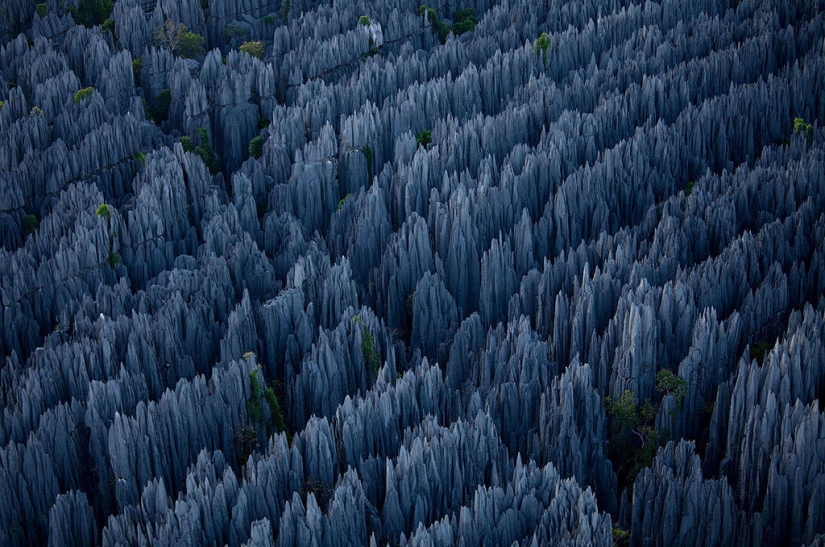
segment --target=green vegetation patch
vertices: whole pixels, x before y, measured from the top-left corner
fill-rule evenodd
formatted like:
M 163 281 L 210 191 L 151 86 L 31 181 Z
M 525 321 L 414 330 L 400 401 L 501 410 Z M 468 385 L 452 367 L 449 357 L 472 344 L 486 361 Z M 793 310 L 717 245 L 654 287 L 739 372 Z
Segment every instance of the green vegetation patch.
M 467 9 L 457 10 L 453 13 L 453 25 L 452 30 L 455 35 L 458 36 L 467 32 L 473 32 L 477 24 L 477 16 L 475 8 L 465 8 Z
M 657 390 L 664 395 L 671 395 L 680 407 L 687 394 L 687 385 L 686 381 L 667 369 L 662 369 L 656 373 L 656 380 Z
M 252 138 L 248 146 L 249 156 L 255 159 L 259 159 L 262 155 L 263 151 L 263 138 L 259 135 Z
M 153 38 L 156 45 L 160 46 L 164 46 L 174 53 L 186 58 L 197 58 L 201 56 L 205 53 L 205 41 L 204 37 L 196 33 L 192 32 L 183 24 L 176 25 L 171 20 L 167 20 L 164 25 L 156 29 L 153 33 Z
M 371 22 L 370 17 L 369 15 L 363 15 L 359 17 L 359 24 L 360 24 L 364 26 L 370 26 Z
M 425 15 L 428 21 L 438 36 L 442 44 L 446 42 L 446 38 L 452 30 L 450 26 L 439 19 L 436 11 L 432 8 L 426 5 L 421 5 L 418 11 L 419 15 Z
M 360 150 L 363 155 L 365 159 L 367 164 L 368 178 L 368 184 L 372 179 L 372 175 L 373 161 L 374 157 L 373 152 L 370 146 L 364 144 Z
M 40 222 L 38 218 L 33 214 L 27 214 L 22 221 L 22 226 L 23 234 L 27 237 L 34 234 L 39 228 Z
M 154 121 L 158 124 L 168 119 L 171 102 L 171 90 L 167 88 L 159 92 L 159 93 L 154 102 L 155 103 L 151 110 L 151 115 Z
M 375 344 L 373 336 L 369 329 L 364 329 L 362 337 L 362 351 L 366 366 L 374 379 L 377 378 L 380 363 L 378 354 L 375 349 Z
M 533 50 L 536 52 L 540 52 L 542 56 L 543 63 L 546 67 L 547 59 L 547 51 L 549 48 L 550 43 L 550 39 L 546 33 L 542 33 L 539 38 L 536 39 L 533 46 Z
M 143 66 L 143 61 L 142 57 L 138 57 L 132 60 L 132 65 L 134 80 L 136 86 L 140 86 L 141 74 Z
M 805 122 L 803 118 L 796 117 L 793 124 L 794 132 L 799 134 L 803 134 L 810 138 L 813 133 L 813 128 L 812 124 Z
M 432 143 L 432 135 L 431 130 L 421 130 L 416 136 L 416 144 L 419 148 L 422 146 L 426 148 L 430 144 Z
M 246 41 L 239 47 L 239 51 L 246 54 L 259 59 L 262 59 L 264 55 L 264 44 L 260 41 Z
M 264 393 L 264 397 L 270 410 L 271 423 L 276 433 L 287 432 L 288 437 L 289 437 L 282 410 L 277 397 L 272 388 L 267 388 Z
M 209 169 L 211 174 L 217 174 L 221 169 L 221 163 L 220 158 L 213 150 L 209 142 L 208 130 L 204 127 L 202 127 L 197 130 L 195 141 L 188 136 L 181 137 L 180 142 L 185 152 L 190 152 L 200 157 Z
M 113 214 L 111 209 L 109 205 L 104 202 L 97 207 L 96 211 L 96 215 L 101 218 L 110 219 Z
M 94 92 L 94 87 L 87 87 L 79 90 L 73 95 L 73 100 L 76 104 L 79 103 L 85 99 L 91 97 Z
M 74 20 L 76 24 L 85 26 L 90 28 L 96 25 L 101 25 L 108 19 L 109 19 L 113 9 L 113 0 L 81 0 L 79 7 L 67 6 L 66 9 Z

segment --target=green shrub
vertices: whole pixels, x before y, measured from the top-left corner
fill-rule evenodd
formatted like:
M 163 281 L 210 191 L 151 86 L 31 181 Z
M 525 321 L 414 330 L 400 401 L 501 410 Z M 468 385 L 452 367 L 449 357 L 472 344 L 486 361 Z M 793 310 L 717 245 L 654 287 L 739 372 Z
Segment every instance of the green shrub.
M 39 115 L 43 115 L 44 111 L 38 106 L 36 105 L 31 108 L 30 112 L 30 116 Z
M 432 134 L 430 130 L 421 130 L 417 135 L 415 140 L 418 147 L 422 146 L 426 148 L 432 141 Z
M 115 27 L 115 23 L 111 18 L 107 18 L 101 25 L 101 28 L 104 30 L 110 31 L 114 33 Z
M 373 152 L 370 146 L 364 145 L 360 149 L 365 159 L 367 164 L 368 178 L 368 184 L 372 179 L 373 157 Z
M 439 19 L 436 11 L 428 6 L 426 5 L 421 5 L 418 11 L 419 15 L 425 15 L 426 13 L 427 18 L 433 29 L 437 34 L 442 44 L 446 42 L 446 39 L 452 30 L 450 26 Z
M 167 19 L 163 26 L 156 29 L 153 33 L 153 38 L 156 45 L 166 47 L 173 52 L 183 57 L 190 58 L 195 58 L 199 57 L 205 53 L 205 41 L 202 36 L 189 30 L 184 24 L 175 25 L 173 21 Z
M 267 388 L 264 393 L 264 397 L 269 407 L 272 425 L 276 433 L 287 432 L 284 416 L 277 397 L 272 388 Z
M 78 25 L 83 25 L 89 27 L 102 24 L 110 17 L 113 7 L 113 0 L 81 0 L 79 7 L 77 8 L 70 6 L 66 8 Z
M 251 139 L 248 148 L 249 154 L 251 158 L 258 159 L 262 156 L 263 148 L 263 138 L 259 135 Z
M 184 151 L 187 152 L 191 152 L 194 150 L 194 146 L 192 140 L 189 136 L 184 136 L 180 138 L 180 142 Z
M 453 33 L 458 36 L 467 32 L 473 32 L 477 24 L 477 16 L 475 8 L 468 8 L 453 12 L 453 17 L 454 23 L 452 29 Z
M 145 163 L 145 155 L 143 152 L 139 151 L 134 154 L 133 153 L 132 159 L 138 161 L 142 163 Z
M 132 61 L 132 65 L 134 80 L 136 86 L 140 86 L 141 74 L 143 66 L 143 62 L 142 57 L 137 57 Z
M 44 18 L 48 15 L 49 11 L 48 5 L 45 3 L 38 3 L 40 4 L 36 4 L 35 9 L 36 13 L 42 18 Z
M 204 43 L 205 43 L 204 37 L 198 34 L 185 30 L 181 35 L 178 47 L 178 51 L 181 56 L 187 58 L 195 58 L 199 57 L 205 53 Z
M 39 228 L 40 223 L 37 217 L 33 214 L 27 214 L 22 221 L 22 225 L 23 235 L 28 236 L 34 234 Z
M 656 385 L 659 392 L 666 395 L 668 394 L 673 396 L 676 403 L 680 406 L 687 394 L 687 385 L 686 381 L 667 369 L 662 369 L 656 373 Z
M 370 146 L 366 145 L 363 145 L 360 150 L 367 162 L 368 166 L 372 163 L 373 159 L 373 152 Z
M 683 190 L 685 197 L 690 196 L 695 186 L 695 181 L 691 181 L 686 184 L 686 185 Z
M 360 24 L 364 26 L 370 26 L 371 22 L 370 17 L 369 15 L 363 15 L 359 17 L 359 24 Z
M 535 40 L 533 48 L 534 52 L 540 52 L 542 56 L 543 63 L 546 67 L 547 59 L 547 51 L 549 47 L 550 43 L 550 39 L 546 33 L 542 33 L 539 38 Z
M 209 142 L 208 132 L 205 127 L 202 127 L 197 130 L 197 135 L 198 145 L 194 148 L 193 153 L 201 157 L 204 162 L 209 169 L 211 174 L 216 174 L 221 170 L 220 159 L 211 146 Z
M 171 100 L 171 90 L 168 88 L 162 90 L 155 99 L 155 103 L 152 109 L 152 117 L 157 124 L 168 119 Z
M 5 101 L 0 100 L 0 110 L 2 110 L 2 107 L 3 109 L 5 103 L 3 102 Z
M 262 24 L 269 26 L 273 25 L 275 21 L 273 16 L 271 15 L 266 15 L 262 17 L 261 16 L 260 20 Z
M 282 4 L 281 11 L 281 16 L 284 22 L 286 22 L 288 18 L 291 7 L 291 1 L 289 0 L 284 0 Z
M 374 339 L 370 329 L 364 329 L 362 337 L 362 351 L 366 366 L 374 379 L 378 377 L 377 376 L 380 364 L 379 357 L 375 349 Z
M 96 215 L 100 217 L 100 218 L 111 219 L 112 215 L 112 211 L 109 205 L 104 202 L 97 207 L 96 211 Z
M 79 90 L 73 95 L 73 100 L 76 104 L 81 102 L 81 101 L 92 96 L 94 92 L 94 87 L 87 87 Z
M 808 137 L 811 137 L 813 133 L 813 128 L 812 124 L 804 122 L 804 119 L 797 117 L 794 120 L 793 128 L 794 126 L 794 132 L 800 134 L 804 134 Z
M 115 269 L 116 265 L 120 262 L 120 257 L 115 253 L 110 251 L 107 258 L 107 262 L 109 266 L 113 269 Z
M 631 390 L 625 390 L 620 398 L 615 400 L 610 397 L 605 397 L 605 408 L 610 424 L 610 437 L 609 441 L 610 457 L 618 467 L 617 473 L 621 484 L 628 486 L 633 484 L 638 473 L 644 468 L 650 466 L 659 444 L 659 434 L 653 426 L 659 407 L 647 401 L 639 407 L 636 396 Z
M 627 531 L 617 527 L 612 529 L 613 545 L 615 547 L 628 547 L 630 543 L 630 533 Z
M 221 168 L 219 156 L 214 152 L 209 143 L 208 130 L 204 127 L 197 129 L 195 140 L 187 136 L 181 137 L 180 142 L 185 152 L 190 152 L 198 156 L 202 159 L 213 175 L 220 171 Z
M 250 379 L 250 389 L 251 393 L 249 398 L 247 399 L 246 406 L 249 419 L 251 423 L 261 423 L 263 420 L 261 402 L 261 397 L 262 391 L 260 381 L 257 375 L 257 370 L 254 370 L 249 373 Z
M 247 41 L 242 44 L 239 48 L 239 52 L 245 53 L 253 57 L 260 59 L 262 59 L 264 55 L 264 47 L 262 41 Z

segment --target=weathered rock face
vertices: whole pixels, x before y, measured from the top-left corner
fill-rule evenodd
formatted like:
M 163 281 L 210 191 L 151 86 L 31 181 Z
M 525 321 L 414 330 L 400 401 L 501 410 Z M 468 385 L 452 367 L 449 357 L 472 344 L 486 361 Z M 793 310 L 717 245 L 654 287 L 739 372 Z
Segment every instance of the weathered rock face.
M 489 1 L 428 3 L 430 12 L 406 1 L 114 0 L 111 13 L 98 13 L 90 0 L 7 0 L 0 14 L 0 545 L 613 545 L 822 545 L 825 534 L 825 136 L 825 8 L 820 1 Z

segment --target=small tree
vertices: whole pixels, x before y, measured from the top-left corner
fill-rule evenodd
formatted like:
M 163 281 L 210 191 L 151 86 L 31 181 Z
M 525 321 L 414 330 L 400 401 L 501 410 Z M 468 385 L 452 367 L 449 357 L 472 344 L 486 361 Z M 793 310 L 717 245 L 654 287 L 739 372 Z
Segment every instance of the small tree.
M 168 119 L 171 102 L 171 90 L 168 88 L 161 91 L 155 99 L 154 106 L 151 111 L 152 119 L 158 124 Z
M 48 5 L 45 3 L 38 3 L 40 4 L 36 4 L 35 9 L 36 13 L 42 18 L 44 18 L 48 15 L 49 11 Z
M 668 369 L 662 369 L 656 373 L 656 380 L 657 390 L 664 395 L 672 395 L 677 405 L 681 406 L 682 402 L 687 394 L 687 382 Z
M 176 25 L 172 20 L 167 19 L 162 27 L 160 27 L 153 32 L 153 37 L 156 45 L 167 47 L 169 50 L 183 57 L 194 58 L 201 56 L 205 53 L 204 42 L 204 38 L 198 34 L 192 32 L 183 24 Z
M 258 159 L 262 156 L 263 139 L 260 135 L 253 138 L 250 142 L 248 148 L 249 154 L 251 158 Z
M 370 17 L 369 15 L 362 15 L 359 19 L 359 23 L 364 26 L 370 26 L 371 22 Z
M 265 51 L 262 41 L 247 41 L 242 44 L 239 48 L 240 52 L 244 53 L 262 60 Z
M 96 212 L 97 216 L 106 220 L 110 221 L 112 217 L 112 212 L 110 207 L 107 203 L 102 203 L 97 207 Z
M 542 33 L 539 38 L 535 40 L 533 48 L 535 52 L 540 52 L 542 56 L 543 63 L 546 68 L 547 60 L 547 51 L 549 47 L 550 43 L 550 39 L 546 33 Z
M 800 134 L 804 134 L 810 138 L 813 133 L 813 128 L 812 124 L 805 122 L 803 118 L 798 117 L 794 119 L 793 128 L 794 126 L 794 132 Z
M 605 409 L 610 421 L 610 449 L 611 459 L 619 465 L 619 479 L 626 484 L 633 484 L 639 471 L 651 464 L 659 443 L 659 435 L 652 425 L 659 408 L 648 400 L 642 405 L 638 406 L 636 394 L 629 390 L 625 390 L 621 396 L 615 400 L 610 397 L 605 398 Z
M 184 32 L 181 35 L 178 49 L 180 56 L 187 58 L 197 58 L 201 56 L 205 53 L 205 49 L 204 45 L 205 41 L 201 35 L 188 31 L 184 25 L 180 25 L 184 28 Z
M 432 141 L 432 135 L 431 130 L 422 130 L 417 134 L 416 139 L 416 145 L 420 147 L 420 146 L 427 147 Z

